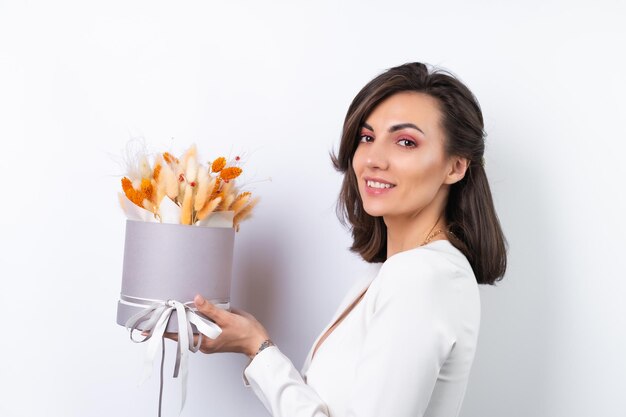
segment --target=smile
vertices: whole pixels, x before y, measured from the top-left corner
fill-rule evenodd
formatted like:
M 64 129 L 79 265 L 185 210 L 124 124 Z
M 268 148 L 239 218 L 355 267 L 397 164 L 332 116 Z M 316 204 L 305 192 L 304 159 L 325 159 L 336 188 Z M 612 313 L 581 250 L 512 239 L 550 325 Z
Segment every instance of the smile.
M 374 181 L 369 180 L 366 182 L 368 187 L 382 189 L 395 187 L 395 185 L 387 183 L 382 183 Z

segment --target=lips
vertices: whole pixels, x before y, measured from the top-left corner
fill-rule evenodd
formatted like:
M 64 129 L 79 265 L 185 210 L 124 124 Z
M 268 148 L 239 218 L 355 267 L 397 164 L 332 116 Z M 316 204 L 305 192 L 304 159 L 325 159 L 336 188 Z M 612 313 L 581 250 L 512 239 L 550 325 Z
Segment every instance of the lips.
M 371 183 L 386 185 L 390 186 L 394 186 L 396 185 L 389 181 L 379 177 L 364 177 L 364 179 L 367 185 Z
M 367 193 L 373 195 L 378 195 L 387 193 L 395 187 L 395 184 L 381 178 L 369 177 L 365 177 L 364 179 Z

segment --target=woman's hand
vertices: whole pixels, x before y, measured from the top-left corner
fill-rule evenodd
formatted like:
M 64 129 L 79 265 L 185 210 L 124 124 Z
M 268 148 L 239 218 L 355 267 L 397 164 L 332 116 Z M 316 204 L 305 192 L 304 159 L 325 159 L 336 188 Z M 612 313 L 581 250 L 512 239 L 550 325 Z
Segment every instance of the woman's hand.
M 233 309 L 229 312 L 225 310 L 219 309 L 199 295 L 195 295 L 194 302 L 199 312 L 216 323 L 222 329 L 222 333 L 215 339 L 203 336 L 201 345 L 199 350 L 204 353 L 232 352 L 245 354 L 252 359 L 261 345 L 269 337 L 264 327 L 250 314 L 241 310 Z M 166 333 L 164 336 L 170 339 L 175 340 L 179 339 L 177 333 Z M 194 335 L 194 340 L 197 342 L 198 335 Z

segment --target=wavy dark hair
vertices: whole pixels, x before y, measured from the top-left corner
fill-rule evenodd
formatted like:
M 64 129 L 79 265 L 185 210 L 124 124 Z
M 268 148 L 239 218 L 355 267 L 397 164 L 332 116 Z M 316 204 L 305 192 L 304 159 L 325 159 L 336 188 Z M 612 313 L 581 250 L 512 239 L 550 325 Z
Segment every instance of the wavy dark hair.
M 450 242 L 466 256 L 479 284 L 493 284 L 503 278 L 507 263 L 507 243 L 502 231 L 495 209 L 483 162 L 485 136 L 482 112 L 476 97 L 460 80 L 447 70 L 428 66 L 422 63 L 414 62 L 390 68 L 366 84 L 355 97 L 346 114 L 338 154 L 330 153 L 334 167 L 344 175 L 337 206 L 337 213 L 340 221 L 351 229 L 353 238 L 352 251 L 358 253 L 366 262 L 384 262 L 387 257 L 387 229 L 382 217 L 373 217 L 365 212 L 359 192 L 356 176 L 352 167 L 352 160 L 358 144 L 360 129 L 368 116 L 379 103 L 396 93 L 410 91 L 424 93 L 436 99 L 442 116 L 441 122 L 445 137 L 444 149 L 446 156 L 460 156 L 468 159 L 469 165 L 463 178 L 450 186 L 444 214 L 450 235 Z

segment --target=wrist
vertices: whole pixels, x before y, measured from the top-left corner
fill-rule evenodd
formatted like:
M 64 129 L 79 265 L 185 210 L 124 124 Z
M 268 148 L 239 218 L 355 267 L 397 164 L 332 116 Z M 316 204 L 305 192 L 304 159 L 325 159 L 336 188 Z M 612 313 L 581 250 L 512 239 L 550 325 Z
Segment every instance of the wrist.
M 252 360 L 258 354 L 263 350 L 271 346 L 276 346 L 273 342 L 269 337 L 265 336 L 264 338 L 256 340 L 252 348 L 248 353 L 248 357 Z

